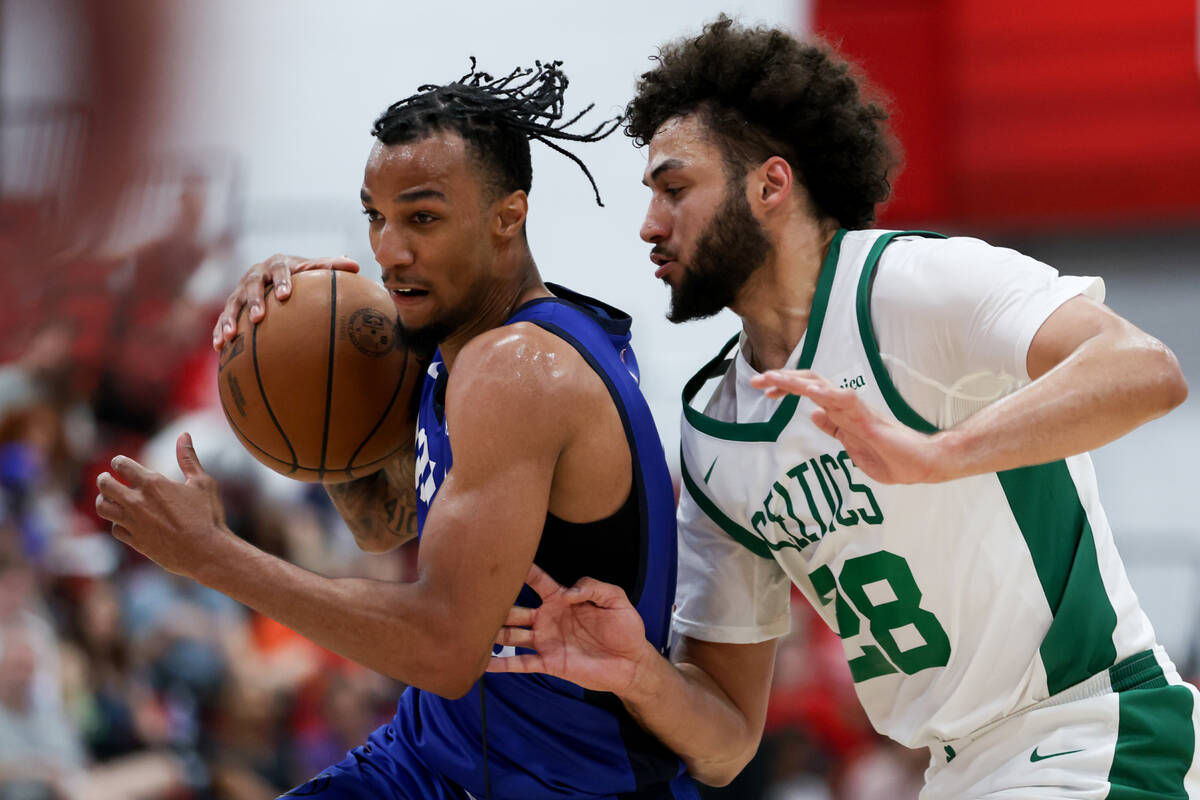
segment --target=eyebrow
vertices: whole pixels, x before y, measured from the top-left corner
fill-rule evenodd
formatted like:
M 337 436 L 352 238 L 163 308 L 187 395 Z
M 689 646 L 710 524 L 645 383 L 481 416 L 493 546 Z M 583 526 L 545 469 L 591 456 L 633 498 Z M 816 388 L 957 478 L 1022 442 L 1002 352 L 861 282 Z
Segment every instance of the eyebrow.
M 394 198 L 398 202 L 410 202 L 418 200 L 433 198 L 445 201 L 447 199 L 445 194 L 435 189 L 412 189 L 399 194 Z
M 419 200 L 432 198 L 444 201 L 447 199 L 445 194 L 435 189 L 415 189 L 398 194 L 395 198 L 396 202 L 410 202 Z M 370 194 L 365 188 L 360 190 L 360 200 L 364 203 L 369 203 L 373 200 Z
M 655 167 L 649 176 L 649 182 L 643 179 L 643 183 L 648 186 L 653 181 L 657 179 L 659 175 L 665 171 L 682 168 L 687 165 L 683 160 L 675 158 L 671 158 L 665 160 Z

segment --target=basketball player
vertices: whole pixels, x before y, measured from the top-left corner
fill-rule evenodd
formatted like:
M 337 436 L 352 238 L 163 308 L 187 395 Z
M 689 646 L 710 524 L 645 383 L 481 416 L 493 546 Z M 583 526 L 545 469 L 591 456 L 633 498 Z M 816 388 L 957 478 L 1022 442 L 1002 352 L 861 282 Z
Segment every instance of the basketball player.
M 776 639 L 788 631 L 790 587 L 795 584 L 841 638 L 859 698 L 876 728 L 904 745 L 931 749 L 927 798 L 1200 798 L 1196 749 L 1197 691 L 1181 681 L 1131 591 L 1100 504 L 1088 452 L 1181 404 L 1188 392 L 1175 359 L 1164 346 L 1103 306 L 1099 279 L 1064 276 L 1026 256 L 973 239 L 871 230 L 875 207 L 886 197 L 892 161 L 881 108 L 863 98 L 853 70 L 830 50 L 776 30 L 740 28 L 723 17 L 695 37 L 666 45 L 627 110 L 627 132 L 649 151 L 644 181 L 653 192 L 642 229 L 659 277 L 671 286 L 670 319 L 680 322 L 732 308 L 743 328 L 684 388 L 680 567 L 675 626 L 683 638 L 670 663 L 640 640 L 635 618 L 618 588 L 587 579 L 568 590 L 535 569 L 529 580 L 545 600 L 540 609 L 515 609 L 498 641 L 539 651 L 492 664 L 496 672 L 540 670 L 619 695 L 642 724 L 677 752 L 701 781 L 725 784 L 750 760 L 761 738 Z
M 394 717 L 344 759 L 289 795 L 337 798 L 695 798 L 679 758 L 637 726 L 616 698 L 546 676 L 483 676 L 497 632 L 513 602 L 538 602 L 522 583 L 534 559 L 564 583 L 599 572 L 631 597 L 653 647 L 665 652 L 676 565 L 673 491 L 655 425 L 637 386 L 637 363 L 629 343 L 630 319 L 618 309 L 542 281 L 525 238 L 531 179 L 529 139 L 595 141 L 615 129 L 616 120 L 581 135 L 558 126 L 567 79 L 554 63 L 496 78 L 474 71 L 447 86 L 425 86 L 378 117 L 361 193 L 370 242 L 410 346 L 432 354 L 421 392 L 413 461 L 352 483 L 327 487 L 347 523 L 367 550 L 384 550 L 405 540 L 405 515 L 415 511 L 421 541 L 417 581 L 405 584 L 323 577 L 279 560 L 239 540 L 225 525 L 214 482 L 202 471 L 186 433 L 177 446 L 185 483 L 175 483 L 121 456 L 99 480 L 98 511 L 113 523 L 113 535 L 164 566 L 228 594 L 336 652 L 409 685 Z M 276 258 L 250 271 L 218 324 L 217 337 L 247 299 L 260 310 L 265 279 L 284 287 L 288 273 L 313 263 Z M 324 265 L 355 268 L 344 261 L 326 260 Z

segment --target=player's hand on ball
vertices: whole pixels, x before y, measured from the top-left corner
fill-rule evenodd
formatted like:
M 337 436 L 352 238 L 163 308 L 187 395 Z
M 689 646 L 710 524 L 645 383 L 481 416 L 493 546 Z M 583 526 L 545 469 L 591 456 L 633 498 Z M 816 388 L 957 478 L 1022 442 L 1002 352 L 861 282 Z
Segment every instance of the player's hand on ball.
M 177 460 L 186 480 L 177 483 L 125 456 L 117 456 L 111 461 L 112 472 L 101 473 L 97 479 L 96 509 L 99 515 L 112 523 L 112 536 L 148 557 L 170 572 L 191 576 L 195 569 L 207 560 L 213 538 L 233 535 L 226 527 L 223 507 L 219 499 L 216 481 L 203 470 L 197 457 L 189 434 L 184 433 L 176 442 Z
M 955 476 L 946 473 L 947 460 L 941 450 L 939 437 L 919 432 L 895 420 L 882 416 L 866 404 L 853 389 L 836 387 L 825 378 L 810 370 L 771 370 L 751 378 L 751 384 L 773 399 L 792 394 L 809 398 L 818 406 L 811 414 L 812 421 L 823 432 L 839 440 L 854 464 L 874 480 L 889 484 L 937 483 Z
M 534 653 L 491 658 L 488 672 L 543 673 L 565 679 L 588 689 L 620 694 L 632 686 L 644 659 L 657 657 L 657 653 L 646 639 L 643 621 L 620 587 L 585 577 L 570 588 L 563 587 L 534 564 L 525 582 L 543 599 L 538 609 L 514 607 L 497 635 L 496 644 L 534 650 Z
M 283 303 L 291 293 L 291 275 L 299 272 L 322 269 L 334 269 L 356 272 L 360 269 L 358 263 L 347 257 L 332 257 L 309 259 L 298 256 L 275 254 L 264 261 L 256 264 L 241 278 L 235 291 L 229 296 L 213 330 L 213 345 L 215 350 L 220 351 L 226 343 L 234 338 L 237 328 L 237 322 L 243 308 L 248 307 L 250 320 L 255 323 L 261 322 L 265 313 L 264 296 L 268 286 L 273 286 L 277 298 Z

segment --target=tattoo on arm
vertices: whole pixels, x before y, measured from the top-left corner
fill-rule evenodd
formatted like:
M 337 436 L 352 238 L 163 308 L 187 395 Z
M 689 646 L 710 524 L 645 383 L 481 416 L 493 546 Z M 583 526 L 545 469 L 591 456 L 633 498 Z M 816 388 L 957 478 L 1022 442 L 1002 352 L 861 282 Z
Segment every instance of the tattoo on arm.
M 326 491 L 362 549 L 374 552 L 390 549 L 411 539 L 417 535 L 416 494 L 413 484 L 412 453 L 405 453 L 377 472 L 349 482 L 325 485 Z

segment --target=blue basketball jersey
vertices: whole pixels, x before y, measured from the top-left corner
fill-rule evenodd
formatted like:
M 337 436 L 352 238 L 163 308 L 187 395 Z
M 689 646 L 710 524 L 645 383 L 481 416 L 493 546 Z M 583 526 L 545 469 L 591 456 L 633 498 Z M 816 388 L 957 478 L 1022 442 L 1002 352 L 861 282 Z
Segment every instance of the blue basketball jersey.
M 542 799 L 577 797 L 602 798 L 681 798 L 697 796 L 677 757 L 637 725 L 614 695 L 592 691 L 546 675 L 485 674 L 466 696 L 453 701 L 411 687 L 401 698 L 393 724 L 399 737 L 404 737 L 427 765 L 476 797 Z M 676 579 L 676 540 L 674 492 L 655 424 L 638 386 L 638 367 L 630 342 L 631 318 L 615 308 L 551 284 L 555 297 L 536 299 L 521 306 L 506 323 L 527 322 L 540 326 L 573 346 L 604 381 L 623 422 L 633 464 L 629 560 L 627 593 L 645 622 L 647 639 L 665 655 Z M 441 403 L 447 377 L 440 354 L 434 356 L 422 389 L 418 421 L 416 470 L 420 530 L 454 459 Z M 564 567 L 559 573 L 538 561 L 559 582 L 573 582 L 577 575 L 590 574 L 585 564 Z M 559 542 L 555 562 L 563 561 L 562 553 L 586 553 L 590 541 Z M 548 519 L 538 557 L 552 534 L 560 539 L 571 525 Z M 535 592 L 524 586 L 517 603 L 531 607 L 540 604 Z

